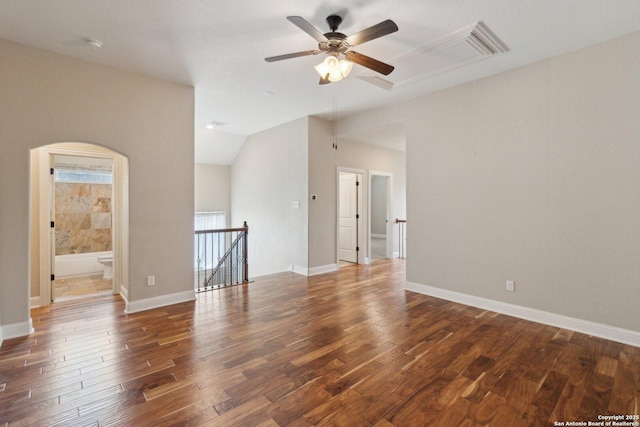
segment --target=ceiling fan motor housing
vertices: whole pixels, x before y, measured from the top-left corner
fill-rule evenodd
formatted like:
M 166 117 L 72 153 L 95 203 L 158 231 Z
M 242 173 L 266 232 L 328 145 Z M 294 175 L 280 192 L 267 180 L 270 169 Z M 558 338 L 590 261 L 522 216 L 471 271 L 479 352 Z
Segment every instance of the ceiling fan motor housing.
M 325 35 L 328 39 L 328 41 L 319 43 L 318 48 L 322 51 L 328 54 L 334 54 L 345 53 L 349 49 L 350 45 L 346 41 L 346 35 L 339 33 L 326 33 Z M 334 37 L 336 34 L 343 37 L 339 38 Z
M 326 18 L 326 21 L 330 28 L 332 32 L 335 32 L 338 28 L 342 21 L 341 17 L 337 15 L 331 15 Z
M 351 47 L 346 40 L 347 36 L 343 33 L 337 32 L 337 30 L 342 21 L 341 17 L 337 15 L 331 15 L 326 18 L 326 22 L 327 22 L 331 31 L 324 34 L 328 41 L 319 42 L 319 49 L 331 55 L 337 55 L 341 53 L 344 53 Z

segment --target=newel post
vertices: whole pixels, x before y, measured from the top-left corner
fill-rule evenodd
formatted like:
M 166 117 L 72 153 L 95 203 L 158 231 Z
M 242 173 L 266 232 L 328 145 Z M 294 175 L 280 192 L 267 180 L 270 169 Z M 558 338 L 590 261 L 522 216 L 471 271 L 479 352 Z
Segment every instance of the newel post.
M 243 267 L 243 282 L 248 282 L 248 230 L 248 226 L 246 221 L 244 221 L 243 226 L 244 230 L 243 249 L 243 258 L 244 262 Z

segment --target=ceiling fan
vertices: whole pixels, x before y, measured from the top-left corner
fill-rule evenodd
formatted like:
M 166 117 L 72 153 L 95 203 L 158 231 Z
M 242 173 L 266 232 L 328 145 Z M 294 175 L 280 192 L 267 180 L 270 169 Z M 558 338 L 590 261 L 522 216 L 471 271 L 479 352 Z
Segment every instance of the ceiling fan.
M 264 58 L 268 63 L 287 59 L 324 53 L 328 55 L 326 59 L 315 68 L 320 76 L 320 84 L 326 84 L 340 80 L 348 75 L 354 62 L 384 75 L 389 75 L 395 67 L 365 55 L 349 50 L 350 48 L 392 33 L 398 31 L 397 25 L 389 19 L 349 36 L 336 31 L 343 20 L 339 15 L 330 15 L 326 19 L 331 32 L 322 33 L 302 17 L 298 16 L 287 16 L 288 20 L 315 39 L 318 43 L 318 49 L 299 52 Z

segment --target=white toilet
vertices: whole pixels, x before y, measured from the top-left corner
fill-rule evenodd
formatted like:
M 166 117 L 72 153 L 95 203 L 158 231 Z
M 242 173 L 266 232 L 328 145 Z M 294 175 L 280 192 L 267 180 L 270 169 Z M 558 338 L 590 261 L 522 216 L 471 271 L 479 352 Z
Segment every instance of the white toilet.
M 113 273 L 113 256 L 114 255 L 110 254 L 108 255 L 99 256 L 98 255 L 97 260 L 105 266 L 103 276 L 104 279 L 112 279 Z

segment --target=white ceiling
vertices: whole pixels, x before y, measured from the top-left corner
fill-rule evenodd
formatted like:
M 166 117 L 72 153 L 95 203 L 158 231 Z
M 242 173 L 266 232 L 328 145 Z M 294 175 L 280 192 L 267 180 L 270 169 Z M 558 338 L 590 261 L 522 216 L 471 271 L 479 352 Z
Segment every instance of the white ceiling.
M 230 165 L 246 136 L 304 116 L 342 117 L 365 109 L 396 102 L 574 50 L 640 30 L 640 0 L 346 0 L 342 1 L 246 0 L 0 0 L 0 38 L 123 69 L 142 73 L 195 87 L 195 115 L 196 161 Z M 401 68 L 402 64 L 393 64 L 463 29 L 482 21 L 505 45 L 510 51 L 440 73 L 434 73 L 388 91 L 355 77 L 367 70 L 356 64 L 351 76 L 340 82 L 320 87 L 313 66 L 321 61 L 318 55 L 266 64 L 264 57 L 317 48 L 315 40 L 285 19 L 290 15 L 302 16 L 323 32 L 329 31 L 324 19 L 331 14 L 340 14 L 344 20 L 338 31 L 349 35 L 389 18 L 396 22 L 400 31 L 352 49 Z M 404 149 L 404 123 L 396 122 L 344 136 L 354 140 Z M 94 51 L 82 41 L 88 38 L 100 40 L 104 46 Z M 226 123 L 215 130 L 205 129 L 210 121 Z

